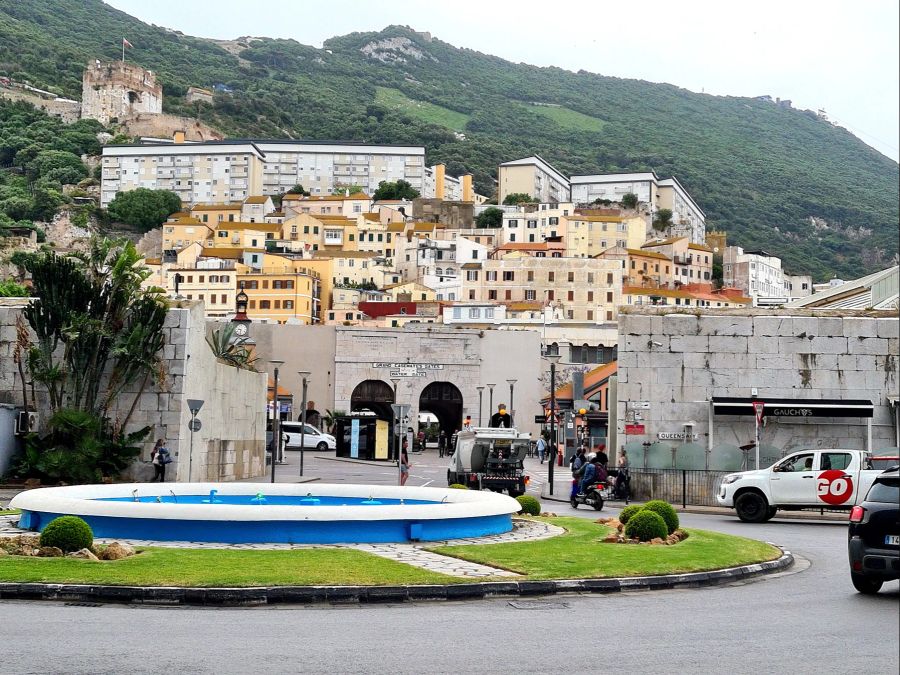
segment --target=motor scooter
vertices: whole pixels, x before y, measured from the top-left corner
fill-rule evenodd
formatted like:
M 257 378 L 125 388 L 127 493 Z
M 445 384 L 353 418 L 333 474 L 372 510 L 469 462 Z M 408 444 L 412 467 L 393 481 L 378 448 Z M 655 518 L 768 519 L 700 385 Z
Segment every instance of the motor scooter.
M 579 492 L 570 497 L 570 502 L 571 506 L 577 509 L 579 504 L 585 504 L 591 506 L 598 511 L 602 509 L 604 504 L 604 500 L 602 493 L 605 487 L 605 481 L 598 481 L 588 486 L 583 493 Z

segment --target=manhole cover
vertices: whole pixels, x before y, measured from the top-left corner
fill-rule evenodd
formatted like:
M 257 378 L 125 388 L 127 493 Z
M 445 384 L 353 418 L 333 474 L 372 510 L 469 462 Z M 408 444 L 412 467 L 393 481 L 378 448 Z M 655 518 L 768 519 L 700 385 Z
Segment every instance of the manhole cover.
M 541 601 L 511 601 L 507 604 L 516 609 L 525 610 L 540 610 L 563 609 L 569 609 L 569 604 L 565 602 Z

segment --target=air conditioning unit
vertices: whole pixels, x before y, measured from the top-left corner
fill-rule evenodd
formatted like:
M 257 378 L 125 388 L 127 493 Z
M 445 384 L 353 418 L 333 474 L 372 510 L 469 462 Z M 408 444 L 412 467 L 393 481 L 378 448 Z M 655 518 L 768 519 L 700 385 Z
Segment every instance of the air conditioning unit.
M 17 414 L 15 433 L 17 435 L 23 435 L 37 430 L 38 422 L 37 412 L 21 411 Z

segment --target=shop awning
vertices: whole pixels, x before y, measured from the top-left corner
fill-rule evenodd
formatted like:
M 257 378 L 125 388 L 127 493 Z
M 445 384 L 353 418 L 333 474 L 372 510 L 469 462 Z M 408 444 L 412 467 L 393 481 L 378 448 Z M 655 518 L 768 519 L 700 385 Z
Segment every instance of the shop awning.
M 870 400 L 860 399 L 851 399 L 845 400 L 831 399 L 772 398 L 760 397 L 756 398 L 722 397 L 715 397 L 711 399 L 714 415 L 754 416 L 753 402 L 764 402 L 763 416 L 778 418 L 837 417 L 847 417 L 870 418 L 874 416 L 874 406 Z

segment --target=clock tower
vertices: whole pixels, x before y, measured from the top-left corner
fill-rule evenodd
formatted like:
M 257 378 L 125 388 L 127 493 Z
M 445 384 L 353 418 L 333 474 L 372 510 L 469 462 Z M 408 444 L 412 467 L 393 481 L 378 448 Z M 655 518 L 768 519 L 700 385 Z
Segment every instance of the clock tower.
M 248 297 L 242 287 L 236 297 L 236 311 L 232 321 L 235 325 L 234 330 L 234 335 L 238 338 L 244 338 L 248 337 L 251 320 L 246 313 L 248 302 Z

